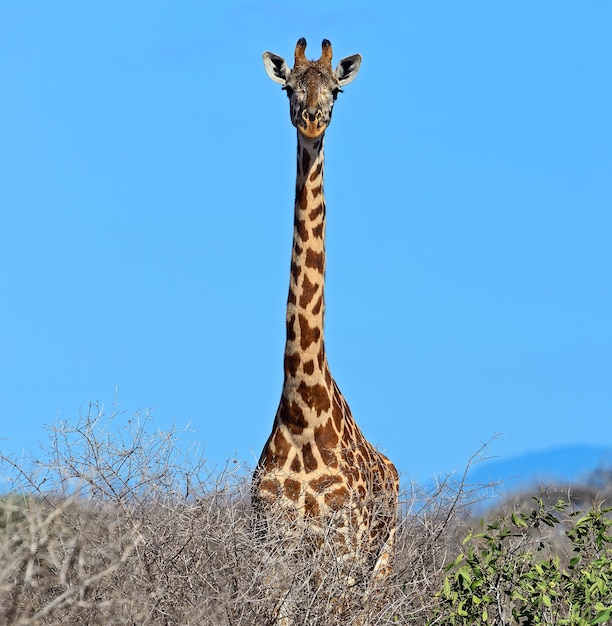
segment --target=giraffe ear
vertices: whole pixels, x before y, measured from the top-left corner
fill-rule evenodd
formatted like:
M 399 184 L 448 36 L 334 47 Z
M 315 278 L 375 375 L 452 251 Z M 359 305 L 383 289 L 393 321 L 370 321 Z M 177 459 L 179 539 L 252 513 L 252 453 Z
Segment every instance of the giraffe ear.
M 362 60 L 361 55 L 356 54 L 351 56 L 343 58 L 339 63 L 335 71 L 335 74 L 341 86 L 345 85 L 353 81 L 357 74 Z
M 268 75 L 273 81 L 283 85 L 285 84 L 290 72 L 289 68 L 283 58 L 270 52 L 264 52 L 263 57 L 264 66 Z

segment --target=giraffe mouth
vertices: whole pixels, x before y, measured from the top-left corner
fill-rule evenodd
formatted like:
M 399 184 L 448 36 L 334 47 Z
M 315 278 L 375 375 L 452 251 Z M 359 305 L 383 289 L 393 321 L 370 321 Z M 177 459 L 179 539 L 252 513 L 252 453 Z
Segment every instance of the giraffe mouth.
M 327 125 L 319 121 L 313 122 L 306 122 L 298 126 L 298 130 L 303 137 L 310 140 L 314 140 L 320 138 L 324 133 L 327 127 Z

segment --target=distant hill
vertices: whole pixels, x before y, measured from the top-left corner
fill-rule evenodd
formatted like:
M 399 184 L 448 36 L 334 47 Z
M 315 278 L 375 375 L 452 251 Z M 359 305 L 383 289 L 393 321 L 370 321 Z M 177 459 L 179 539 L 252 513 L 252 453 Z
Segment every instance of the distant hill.
M 511 493 L 530 486 L 556 483 L 575 484 L 585 481 L 594 470 L 603 467 L 612 467 L 612 446 L 603 446 L 576 445 L 535 451 L 509 458 L 500 458 L 474 465 L 468 476 L 468 484 L 483 484 L 491 481 L 500 483 L 498 490 L 502 493 Z

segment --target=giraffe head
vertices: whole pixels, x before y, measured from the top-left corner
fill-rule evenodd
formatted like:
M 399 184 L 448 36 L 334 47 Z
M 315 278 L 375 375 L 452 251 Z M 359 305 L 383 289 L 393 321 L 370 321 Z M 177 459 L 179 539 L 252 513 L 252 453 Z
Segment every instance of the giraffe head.
M 321 57 L 315 61 L 310 61 L 305 57 L 306 40 L 302 37 L 296 44 L 294 68 L 290 70 L 285 60 L 281 57 L 269 52 L 263 54 L 264 66 L 270 78 L 283 86 L 290 100 L 291 122 L 305 139 L 312 141 L 322 136 L 330 122 L 334 103 L 338 94 L 342 91 L 341 87 L 349 83 L 356 77 L 361 61 L 361 56 L 357 54 L 342 59 L 334 71 L 331 64 L 332 54 L 331 44 L 327 39 L 323 40 Z

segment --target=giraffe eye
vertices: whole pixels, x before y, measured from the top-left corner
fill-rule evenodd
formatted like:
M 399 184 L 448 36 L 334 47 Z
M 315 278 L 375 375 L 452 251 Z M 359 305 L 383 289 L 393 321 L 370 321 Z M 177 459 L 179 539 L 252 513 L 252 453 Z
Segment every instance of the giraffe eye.
M 288 85 L 284 85 L 282 89 L 286 91 L 288 97 L 291 98 L 292 95 L 294 91 L 293 88 Z
M 335 101 L 338 95 L 338 94 L 342 92 L 342 89 L 338 87 L 332 90 L 333 101 Z

